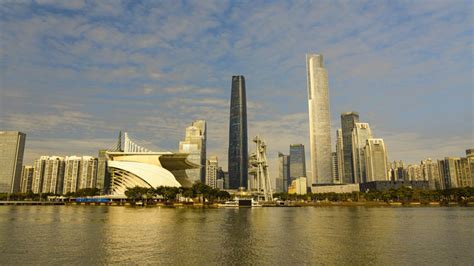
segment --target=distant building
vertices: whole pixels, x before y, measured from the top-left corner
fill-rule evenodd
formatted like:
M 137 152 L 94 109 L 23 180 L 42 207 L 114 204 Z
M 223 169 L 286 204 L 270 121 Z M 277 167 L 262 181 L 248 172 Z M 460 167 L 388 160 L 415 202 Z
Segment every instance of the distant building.
M 335 184 L 333 185 L 326 185 L 314 186 L 314 184 L 311 188 L 311 192 L 314 193 L 349 193 L 356 192 L 360 191 L 359 184 Z
M 390 173 L 389 178 L 390 176 L 390 180 L 394 181 L 405 180 L 409 181 L 408 180 L 405 169 L 404 168 L 404 164 L 401 160 L 399 161 L 394 161 L 390 163 L 389 162 Z
M 22 172 L 21 184 L 20 188 L 20 192 L 25 193 L 32 191 L 32 182 L 33 178 L 34 168 L 33 166 L 24 166 Z
M 393 189 L 398 189 L 402 187 L 408 187 L 414 189 L 428 190 L 429 186 L 428 181 L 420 180 L 422 181 L 372 181 L 361 184 L 360 185 L 360 191 L 364 192 L 371 191 L 381 191 Z
M 415 164 L 411 164 L 407 166 L 408 180 L 413 181 L 418 181 L 423 180 L 422 175 L 422 173 L 420 165 Z
M 48 158 L 48 156 L 41 156 L 41 157 L 35 160 L 34 163 L 34 170 L 32 182 L 32 192 L 36 194 L 40 193 L 42 192 L 43 184 L 44 170 L 46 161 Z
M 0 131 L 0 193 L 15 193 L 20 191 L 21 175 L 23 159 L 24 150 L 26 138 L 26 134 L 16 131 Z
M 278 153 L 278 164 L 279 172 L 278 179 L 281 180 L 282 184 L 282 192 L 286 192 L 291 184 L 292 178 L 290 178 L 290 156 L 286 155 L 282 153 Z
M 70 156 L 65 158 L 65 169 L 63 185 L 63 194 L 76 192 L 78 189 L 78 181 L 81 174 L 81 162 L 82 158 L 77 156 Z
M 421 169 L 422 179 L 429 182 L 429 188 L 432 190 L 441 188 L 440 187 L 439 180 L 439 172 L 438 165 L 435 161 L 434 163 L 429 157 L 428 159 L 421 161 L 420 165 Z
M 305 154 L 305 149 L 303 144 L 291 144 L 290 146 L 289 163 L 288 167 L 289 171 L 289 179 L 286 180 L 288 186 L 290 185 L 292 180 L 296 178 L 306 176 Z
M 440 174 L 440 178 L 442 182 L 442 189 L 456 188 L 460 187 L 459 181 L 461 169 L 460 168 L 460 158 L 458 157 L 446 157 L 444 160 L 438 161 L 439 170 Z
M 307 194 L 307 184 L 306 177 L 300 177 L 295 179 L 294 179 L 291 184 L 288 188 L 288 193 L 290 194 L 294 194 L 303 195 Z
M 107 163 L 107 154 L 106 156 L 107 150 L 105 149 L 100 149 L 98 155 L 97 172 L 96 183 L 96 187 L 100 190 L 102 194 L 107 194 L 108 189 L 110 181 L 108 172 Z
M 97 158 L 96 158 L 89 156 L 84 156 L 81 158 L 80 167 L 81 171 L 79 176 L 77 189 L 94 188 L 96 187 L 96 181 L 98 162 Z
M 355 126 L 355 123 L 359 123 L 359 114 L 356 112 L 346 112 L 341 114 L 341 123 L 343 143 L 344 163 L 344 176 L 343 183 L 347 184 L 354 183 L 354 172 L 353 159 L 352 136 L 352 131 Z
M 367 178 L 366 174 L 365 149 L 366 144 L 368 139 L 372 139 L 372 133 L 370 127 L 368 123 L 356 123 L 352 131 L 352 154 L 354 171 L 354 183 L 361 183 L 366 182 Z
M 332 152 L 331 157 L 332 169 L 332 173 L 333 183 L 335 184 L 339 184 L 338 167 L 337 157 L 337 153 L 336 152 Z
M 217 179 L 216 182 L 216 188 L 222 190 L 224 190 L 225 189 L 224 184 L 224 179 Z
M 306 54 L 307 76 L 308 99 L 309 113 L 309 124 L 311 167 L 312 176 L 311 179 L 311 184 L 332 184 L 331 145 L 331 133 L 329 100 L 328 81 L 328 74 L 323 63 L 323 56 L 320 54 Z
M 344 183 L 344 157 L 343 142 L 342 129 L 338 129 L 336 133 L 337 138 L 336 145 L 336 151 L 337 171 L 337 175 L 338 179 L 335 183 L 339 184 Z
M 203 120 L 197 120 L 192 123 L 192 125 L 186 128 L 185 139 L 184 141 L 180 141 L 179 146 L 179 153 L 189 153 L 188 160 L 191 162 L 199 165 L 202 167 L 195 169 L 189 169 L 185 171 L 187 175 L 191 184 L 192 184 L 198 181 L 205 184 L 206 148 L 206 122 Z
M 385 145 L 383 139 L 376 139 L 372 138 L 367 140 L 365 150 L 365 155 L 366 167 L 367 175 L 366 182 L 375 181 L 388 181 L 387 160 L 387 154 Z
M 63 157 L 54 156 L 50 156 L 45 158 L 44 163 L 43 180 L 41 188 L 41 192 L 44 193 L 61 194 L 62 190 L 64 175 L 64 169 L 65 163 Z
M 217 188 L 218 172 L 218 160 L 217 156 L 210 156 L 206 163 L 206 182 L 205 184 L 213 188 Z
M 248 155 L 248 143 L 247 120 L 246 89 L 244 76 L 232 76 L 231 100 L 230 105 L 229 135 L 228 158 L 229 188 L 233 189 L 237 189 L 241 187 L 247 189 L 248 183 L 248 164 L 249 160 Z

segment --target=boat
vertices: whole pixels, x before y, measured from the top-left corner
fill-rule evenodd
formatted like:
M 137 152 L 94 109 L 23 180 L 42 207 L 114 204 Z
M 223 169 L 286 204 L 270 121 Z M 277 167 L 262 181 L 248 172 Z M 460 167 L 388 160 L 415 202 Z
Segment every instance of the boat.
M 257 201 L 253 199 L 242 199 L 236 198 L 236 199 L 228 201 L 227 200 L 224 204 L 220 204 L 219 207 L 262 207 L 262 205 Z

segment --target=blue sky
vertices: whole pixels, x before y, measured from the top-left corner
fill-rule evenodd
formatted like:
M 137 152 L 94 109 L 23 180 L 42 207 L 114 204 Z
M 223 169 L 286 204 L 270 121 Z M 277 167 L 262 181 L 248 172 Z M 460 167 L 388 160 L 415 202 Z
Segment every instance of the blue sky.
M 473 1 L 163 1 L 17 1 L 1 0 L 0 5 L 0 128 L 4 130 L 19 130 L 27 133 L 26 163 L 41 155 L 96 154 L 97 149 L 112 146 L 119 130 L 126 130 L 133 136 L 147 140 L 157 149 L 176 151 L 186 126 L 195 119 L 208 120 L 208 155 L 217 155 L 226 169 L 230 87 L 232 75 L 245 75 L 247 83 L 249 137 L 259 133 L 268 143 L 273 175 L 277 175 L 275 163 L 278 150 L 287 154 L 291 143 L 302 143 L 308 146 L 308 126 L 305 53 L 323 53 L 329 76 L 330 103 L 333 134 L 340 125 L 340 112 L 358 110 L 362 121 L 370 123 L 374 135 L 385 140 L 390 160 L 404 160 L 411 163 L 430 157 L 436 160 L 445 156 L 462 156 L 465 149 L 474 147 L 473 42 Z

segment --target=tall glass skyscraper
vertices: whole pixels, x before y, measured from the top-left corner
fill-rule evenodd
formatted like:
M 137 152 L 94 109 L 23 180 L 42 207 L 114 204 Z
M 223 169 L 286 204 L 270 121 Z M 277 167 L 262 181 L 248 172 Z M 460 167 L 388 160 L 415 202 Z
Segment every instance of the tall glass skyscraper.
M 356 112 L 346 112 L 341 114 L 342 137 L 343 139 L 344 174 L 344 178 L 342 179 L 343 183 L 354 183 L 354 173 L 353 158 L 352 154 L 353 150 L 352 145 L 352 131 L 355 126 L 355 123 L 359 123 L 359 114 Z
M 306 177 L 305 155 L 305 151 L 304 146 L 303 144 L 291 144 L 290 147 L 290 180 L 288 181 L 291 186 L 291 181 L 297 178 L 302 177 Z
M 279 176 L 278 181 L 281 182 L 282 187 L 281 188 L 282 192 L 288 192 L 288 188 L 291 184 L 290 171 L 289 163 L 290 165 L 290 156 L 286 155 L 283 154 L 279 152 L 278 154 L 278 158 L 279 164 L 278 162 L 279 170 Z
M 16 131 L 0 131 L 0 193 L 14 193 L 20 191 L 21 175 L 23 160 L 23 156 L 25 144 L 26 134 Z
M 331 147 L 331 131 L 329 107 L 328 79 L 328 75 L 323 63 L 323 56 L 319 54 L 306 54 L 307 72 L 308 101 L 309 109 L 310 150 L 311 160 L 311 164 L 312 176 L 311 180 L 312 184 L 330 184 L 333 182 L 332 177 Z
M 229 188 L 234 189 L 241 187 L 248 188 L 248 146 L 247 123 L 246 96 L 245 81 L 244 76 L 232 76 L 232 83 L 230 111 L 229 132 L 228 165 L 229 181 Z

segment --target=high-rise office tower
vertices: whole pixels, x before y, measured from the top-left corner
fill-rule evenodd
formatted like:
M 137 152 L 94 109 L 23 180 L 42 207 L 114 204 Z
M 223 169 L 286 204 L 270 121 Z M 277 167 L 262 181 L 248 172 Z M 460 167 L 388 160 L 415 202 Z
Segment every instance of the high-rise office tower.
M 229 188 L 234 189 L 241 187 L 247 188 L 248 184 L 248 146 L 247 123 L 246 92 L 245 81 L 244 76 L 232 76 L 232 83 L 231 97 L 230 110 L 229 133 L 228 163 Z
M 217 188 L 218 170 L 218 160 L 217 156 L 210 156 L 208 160 L 206 162 L 206 175 L 205 173 L 206 178 L 206 182 L 205 184 L 213 188 Z
M 35 160 L 34 163 L 34 170 L 32 182 L 32 192 L 36 194 L 41 193 L 42 191 L 43 184 L 44 170 L 46 161 L 48 158 L 48 156 L 41 156 L 40 158 Z
M 342 131 L 341 129 L 337 129 L 336 135 L 337 139 L 336 146 L 336 153 L 337 165 L 338 179 L 338 183 L 343 183 L 344 175 L 344 161 L 343 144 Z
M 294 179 L 301 177 L 306 177 L 305 155 L 305 149 L 303 144 L 291 144 L 290 147 L 289 163 L 290 175 L 290 180 L 288 180 L 288 186 L 291 185 L 291 181 Z
M 331 147 L 331 132 L 329 105 L 328 80 L 328 75 L 323 63 L 323 56 L 318 54 L 306 54 L 307 74 L 308 99 L 309 111 L 309 125 L 311 165 L 312 176 L 311 181 L 314 184 L 328 184 L 332 183 Z
M 79 176 L 77 189 L 94 188 L 96 187 L 96 181 L 98 162 L 97 158 L 96 158 L 89 156 L 84 156 L 81 158 L 80 167 L 80 174 Z
M 32 191 L 32 182 L 34 170 L 34 167 L 32 166 L 24 166 L 22 172 L 21 184 L 20 188 L 20 192 L 25 193 Z
M 21 175 L 23 159 L 24 148 L 25 146 L 26 134 L 16 131 L 0 131 L 0 193 L 14 193 L 20 191 Z
M 281 188 L 282 192 L 287 192 L 288 187 L 291 185 L 292 178 L 291 177 L 291 156 L 286 155 L 281 153 L 278 153 L 278 162 L 279 174 L 278 178 L 277 183 L 281 185 L 280 190 Z
M 365 157 L 364 152 L 366 144 L 367 139 L 372 138 L 372 133 L 368 123 L 356 123 L 352 131 L 352 146 L 353 152 L 352 152 L 354 172 L 354 183 L 365 183 L 366 181 Z
M 185 139 L 179 143 L 179 152 L 185 153 L 189 153 L 188 160 L 202 167 L 195 169 L 189 169 L 185 170 L 191 184 L 198 182 L 205 184 L 206 160 L 206 122 L 203 120 L 197 120 L 192 123 L 192 125 L 186 128 Z
M 41 193 L 49 193 L 58 194 L 62 193 L 63 180 L 64 176 L 64 158 L 56 156 L 49 156 L 45 161 L 43 175 L 43 179 Z
M 109 177 L 107 169 L 107 150 L 105 149 L 100 149 L 98 155 L 97 171 L 96 184 L 96 188 L 98 188 L 99 189 L 101 193 L 106 194 L 108 190 L 109 184 Z
M 366 141 L 366 145 L 364 154 L 366 163 L 366 182 L 377 181 L 388 181 L 387 160 L 387 154 L 383 139 L 379 139 L 371 138 Z
M 352 131 L 355 126 L 355 123 L 359 122 L 359 114 L 356 112 L 347 112 L 341 114 L 341 123 L 343 143 L 344 163 L 344 176 L 343 183 L 354 183 L 354 172 L 352 150 Z

